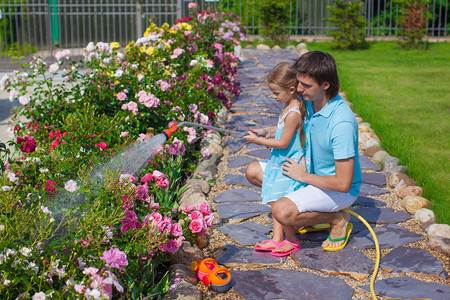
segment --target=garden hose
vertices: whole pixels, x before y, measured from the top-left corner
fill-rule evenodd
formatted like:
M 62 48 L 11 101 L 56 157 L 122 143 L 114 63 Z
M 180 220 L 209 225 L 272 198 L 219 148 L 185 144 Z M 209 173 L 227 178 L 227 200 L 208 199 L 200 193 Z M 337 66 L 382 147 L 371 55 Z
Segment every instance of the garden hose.
M 342 211 L 349 213 L 353 215 L 359 219 L 368 229 L 372 235 L 374 242 L 376 250 L 376 261 L 373 273 L 372 272 L 372 277 L 370 281 L 370 291 L 373 299 L 376 300 L 376 295 L 374 289 L 374 283 L 378 272 L 380 261 L 380 253 L 379 244 L 375 234 L 372 228 L 368 223 L 366 220 L 356 213 L 347 209 L 343 209 Z

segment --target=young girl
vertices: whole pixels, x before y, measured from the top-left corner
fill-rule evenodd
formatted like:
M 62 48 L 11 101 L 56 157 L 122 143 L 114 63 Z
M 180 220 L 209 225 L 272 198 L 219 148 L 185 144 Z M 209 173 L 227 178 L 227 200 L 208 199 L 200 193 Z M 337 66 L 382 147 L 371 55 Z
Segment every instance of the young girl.
M 297 92 L 298 83 L 295 69 L 289 63 L 283 62 L 274 67 L 267 77 L 268 86 L 277 102 L 283 105 L 277 126 L 250 131 L 244 138 L 249 143 L 254 143 L 272 148 L 270 159 L 266 162 L 259 162 L 264 174 L 262 181 L 262 203 L 271 205 L 277 200 L 289 193 L 307 185 L 301 182 L 296 181 L 287 176 L 282 174 L 282 165 L 289 157 L 298 163 L 304 154 L 305 144 L 305 136 L 302 122 L 306 112 L 305 107 Z M 264 241 L 255 245 L 255 250 L 266 251 L 272 251 L 272 255 L 279 256 L 284 256 L 300 249 L 297 243 L 290 242 L 283 237 L 286 230 L 295 231 L 294 228 L 285 228 L 273 217 L 273 239 Z M 288 243 L 294 246 L 290 251 L 284 251 L 282 246 Z

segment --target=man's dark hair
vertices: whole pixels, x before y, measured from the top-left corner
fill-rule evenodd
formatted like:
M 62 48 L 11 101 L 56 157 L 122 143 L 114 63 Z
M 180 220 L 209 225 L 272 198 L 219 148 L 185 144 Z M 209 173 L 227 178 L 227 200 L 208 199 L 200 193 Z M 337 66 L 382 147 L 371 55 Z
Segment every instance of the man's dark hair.
M 340 88 L 340 84 L 335 62 L 334 58 L 330 54 L 319 51 L 310 51 L 305 53 L 295 60 L 294 67 L 299 74 L 305 75 L 310 77 L 316 81 L 319 85 L 327 81 L 330 85 L 326 92 L 327 97 L 329 97 L 329 100 L 333 99 L 338 93 Z

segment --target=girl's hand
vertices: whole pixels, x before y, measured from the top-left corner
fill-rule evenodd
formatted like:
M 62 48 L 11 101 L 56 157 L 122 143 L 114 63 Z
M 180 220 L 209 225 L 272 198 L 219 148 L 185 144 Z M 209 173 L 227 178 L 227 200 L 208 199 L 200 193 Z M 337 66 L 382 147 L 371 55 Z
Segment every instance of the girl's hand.
M 256 133 L 256 129 L 255 131 L 250 131 L 250 129 L 244 137 L 243 137 L 247 142 L 248 143 L 256 143 L 256 141 L 258 138 L 258 136 L 254 133 Z
M 253 133 L 258 136 L 266 137 L 267 139 L 268 129 L 266 128 L 261 128 L 259 129 L 250 129 L 249 131 Z
M 282 170 L 282 174 L 283 174 L 297 181 L 304 182 L 306 183 L 306 176 L 310 173 L 307 173 L 306 168 L 305 160 L 303 156 L 300 163 L 298 163 L 293 160 L 289 158 L 287 158 L 285 163 L 283 163 Z

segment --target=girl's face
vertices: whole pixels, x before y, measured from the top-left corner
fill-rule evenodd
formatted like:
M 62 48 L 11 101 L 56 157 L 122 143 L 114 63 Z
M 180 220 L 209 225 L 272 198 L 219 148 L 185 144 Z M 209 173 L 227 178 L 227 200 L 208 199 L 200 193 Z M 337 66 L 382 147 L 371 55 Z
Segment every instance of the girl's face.
M 282 87 L 276 84 L 272 83 L 268 83 L 269 88 L 272 92 L 274 97 L 278 103 L 283 104 L 287 103 L 294 99 L 294 95 L 296 90 L 294 86 L 288 89 Z

